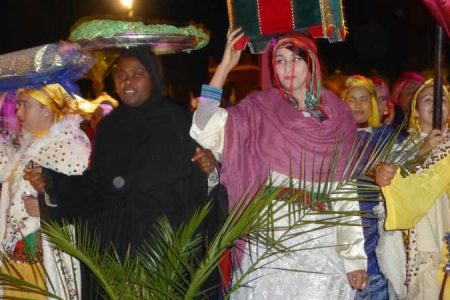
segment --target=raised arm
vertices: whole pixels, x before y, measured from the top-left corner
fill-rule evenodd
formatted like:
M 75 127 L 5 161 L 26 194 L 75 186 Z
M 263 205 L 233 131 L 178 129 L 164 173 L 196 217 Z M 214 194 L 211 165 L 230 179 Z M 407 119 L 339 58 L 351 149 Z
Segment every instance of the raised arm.
M 218 161 L 221 161 L 222 155 L 224 136 L 224 129 L 227 119 L 227 112 L 219 107 L 222 93 L 222 88 L 230 71 L 236 66 L 239 61 L 242 50 L 234 50 L 234 45 L 244 34 L 238 29 L 228 34 L 227 38 L 227 42 L 222 60 L 209 84 L 202 86 L 202 91 L 197 110 L 194 115 L 193 123 L 190 133 L 191 137 L 195 139 L 203 147 L 211 150 Z
M 243 35 L 243 33 L 240 28 L 239 28 L 231 32 L 229 31 L 227 35 L 227 41 L 221 63 L 218 66 L 209 84 L 211 86 L 219 88 L 223 88 L 224 84 L 229 73 L 238 63 L 241 56 L 242 50 L 235 50 L 234 46 L 237 42 Z

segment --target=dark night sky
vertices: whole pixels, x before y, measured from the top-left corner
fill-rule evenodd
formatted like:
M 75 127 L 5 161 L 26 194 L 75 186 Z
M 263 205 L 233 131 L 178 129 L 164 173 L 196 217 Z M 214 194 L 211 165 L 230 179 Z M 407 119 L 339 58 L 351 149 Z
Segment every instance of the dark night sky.
M 366 74 L 375 69 L 392 80 L 405 70 L 421 70 L 433 65 L 434 21 L 420 0 L 343 0 L 347 24 L 350 33 L 346 42 L 331 45 L 324 41 L 319 42 L 321 56 L 329 72 L 338 67 L 348 73 L 357 73 Z M 118 0 L 1 0 L 2 5 L 0 53 L 4 53 L 56 41 L 67 37 L 71 26 L 80 18 L 87 15 L 100 14 L 126 15 L 125 10 L 118 4 Z M 146 19 L 167 19 L 180 23 L 192 21 L 203 24 L 211 32 L 211 42 L 206 48 L 191 54 L 182 54 L 166 58 L 168 65 L 177 64 L 176 71 L 169 67 L 166 71 L 168 77 L 177 76 L 180 82 L 187 80 L 194 88 L 207 79 L 207 56 L 212 55 L 219 60 L 225 40 L 227 25 L 226 0 L 135 0 L 135 14 Z M 180 70 L 180 60 L 184 68 Z M 447 49 L 450 49 L 447 38 Z

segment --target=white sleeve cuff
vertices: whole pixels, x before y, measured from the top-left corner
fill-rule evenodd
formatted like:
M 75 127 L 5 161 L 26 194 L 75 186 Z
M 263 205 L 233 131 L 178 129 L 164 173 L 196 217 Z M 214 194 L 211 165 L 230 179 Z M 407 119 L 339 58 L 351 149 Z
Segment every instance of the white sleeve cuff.
M 203 129 L 199 127 L 197 121 L 198 114 L 197 110 L 194 114 L 194 118 L 190 132 L 191 137 L 197 141 L 200 145 L 206 149 L 210 149 L 215 157 L 217 161 L 221 162 L 224 144 L 224 129 L 228 118 L 228 114 L 226 110 L 217 106 L 217 109 L 214 113 L 210 118 Z

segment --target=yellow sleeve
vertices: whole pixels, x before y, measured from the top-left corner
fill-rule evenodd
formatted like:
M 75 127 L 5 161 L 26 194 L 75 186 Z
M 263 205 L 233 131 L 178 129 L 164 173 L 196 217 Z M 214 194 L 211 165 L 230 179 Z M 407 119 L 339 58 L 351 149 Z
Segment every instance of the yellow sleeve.
M 382 188 L 382 190 L 386 203 L 387 216 L 385 226 L 387 230 L 409 229 L 415 226 L 429 210 L 440 196 L 449 189 L 450 177 L 450 155 L 447 155 L 444 159 L 440 160 L 428 169 L 418 174 L 412 174 L 404 178 L 397 172 L 390 185 Z

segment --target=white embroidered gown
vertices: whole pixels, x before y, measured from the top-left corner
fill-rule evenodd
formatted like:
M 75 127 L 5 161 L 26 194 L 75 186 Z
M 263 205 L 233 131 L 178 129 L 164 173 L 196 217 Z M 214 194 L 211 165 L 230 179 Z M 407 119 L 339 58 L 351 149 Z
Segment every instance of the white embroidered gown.
M 347 281 L 346 273 L 360 269 L 367 270 L 367 258 L 364 251 L 364 240 L 361 226 L 335 226 L 327 228 L 309 232 L 288 241 L 286 246 L 301 245 L 297 248 L 305 249 L 288 255 L 279 254 L 277 259 L 272 258 L 259 263 L 265 266 L 250 274 L 243 282 L 248 282 L 247 287 L 241 287 L 231 295 L 231 299 L 281 299 L 285 300 L 296 299 L 324 300 L 333 299 L 354 299 L 354 293 Z M 190 135 L 204 147 L 212 150 L 216 158 L 220 161 L 223 157 L 224 129 L 227 118 L 226 109 L 218 108 L 204 126 L 199 125 L 195 114 Z M 240 270 L 236 270 L 233 276 L 235 282 L 241 275 L 241 271 L 245 271 L 252 265 L 256 258 L 264 252 L 264 245 L 251 245 L 247 244 L 245 253 L 243 257 Z M 359 211 L 358 201 L 336 201 L 334 206 L 334 210 L 345 211 Z M 287 181 L 286 175 L 274 173 L 272 177 L 272 185 L 279 186 Z M 306 220 L 318 220 L 333 217 L 329 215 L 309 215 Z M 275 225 L 276 227 L 289 225 L 289 218 L 282 218 Z M 321 225 L 312 224 L 296 229 L 304 231 L 317 228 Z M 344 221 L 360 224 L 360 218 L 351 217 Z M 278 214 L 286 215 L 288 209 L 286 205 Z M 277 231 L 275 237 L 287 233 L 284 231 Z
M 2 187 L 0 202 L 0 251 L 6 253 L 13 251 L 17 242 L 27 235 L 37 231 L 40 227 L 40 218 L 29 216 L 24 207 L 22 196 L 27 195 L 38 196 L 36 192 L 29 182 L 23 179 L 24 171 L 27 165 L 31 161 L 51 170 L 69 175 L 79 175 L 87 168 L 90 152 L 90 143 L 84 132 L 79 129 L 81 118 L 77 116 L 71 115 L 54 124 L 44 137 L 36 138 L 24 132 L 18 149 L 15 148 L 11 141 L 4 140 L 0 141 L 0 180 Z M 43 238 L 43 254 L 44 266 L 49 272 L 47 282 L 48 288 L 52 282 L 54 289 L 49 288 L 50 291 L 65 299 L 78 299 L 80 284 L 80 272 L 72 273 L 72 261 L 69 256 L 59 251 Z M 79 263 L 76 261 L 76 269 L 79 270 Z

